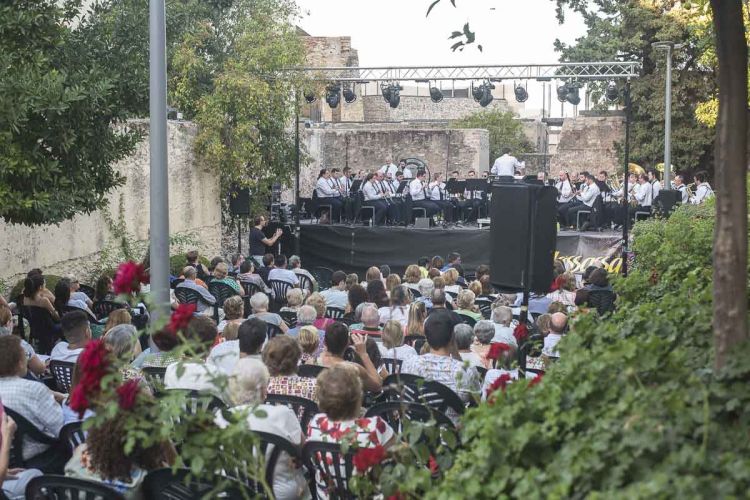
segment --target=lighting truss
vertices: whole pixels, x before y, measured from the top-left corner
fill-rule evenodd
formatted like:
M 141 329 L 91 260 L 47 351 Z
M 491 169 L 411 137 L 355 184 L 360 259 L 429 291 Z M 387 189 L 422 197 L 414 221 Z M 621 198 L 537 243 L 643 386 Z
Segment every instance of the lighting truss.
M 565 63 L 518 65 L 437 66 L 389 67 L 301 67 L 282 69 L 270 78 L 281 79 L 290 78 L 301 73 L 309 79 L 319 81 L 360 82 L 386 82 L 415 80 L 419 81 L 484 80 L 536 80 L 547 81 L 553 79 L 588 80 L 609 80 L 623 78 L 634 78 L 639 76 L 641 64 L 637 62 L 584 62 L 580 63 Z

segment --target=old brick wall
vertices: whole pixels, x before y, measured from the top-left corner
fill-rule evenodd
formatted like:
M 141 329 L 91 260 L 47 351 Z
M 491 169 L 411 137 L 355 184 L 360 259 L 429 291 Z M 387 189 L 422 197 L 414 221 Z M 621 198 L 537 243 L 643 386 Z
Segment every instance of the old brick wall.
M 609 113 L 603 114 L 582 112 L 577 118 L 566 118 L 563 123 L 556 152 L 551 161 L 551 169 L 553 173 L 566 169 L 572 172 L 587 170 L 591 172 L 605 170 L 611 173 L 615 173 L 621 169 L 614 144 L 624 142 L 625 118 L 623 114 Z
M 484 109 L 471 98 L 453 98 L 447 97 L 438 103 L 432 102 L 429 96 L 402 95 L 399 106 L 394 109 L 379 95 L 369 95 L 362 98 L 364 105 L 364 121 L 371 122 L 434 120 L 456 120 L 482 110 L 482 109 L 507 111 L 509 108 L 505 100 L 495 99 Z

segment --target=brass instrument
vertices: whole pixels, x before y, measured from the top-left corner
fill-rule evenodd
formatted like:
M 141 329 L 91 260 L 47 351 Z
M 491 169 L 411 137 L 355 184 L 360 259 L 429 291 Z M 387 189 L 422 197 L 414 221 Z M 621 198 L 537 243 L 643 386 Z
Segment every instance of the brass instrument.
M 687 183 L 686 188 L 688 196 L 688 201 L 692 200 L 692 199 L 694 196 L 694 192 L 693 188 L 695 187 L 695 182 L 688 184 Z

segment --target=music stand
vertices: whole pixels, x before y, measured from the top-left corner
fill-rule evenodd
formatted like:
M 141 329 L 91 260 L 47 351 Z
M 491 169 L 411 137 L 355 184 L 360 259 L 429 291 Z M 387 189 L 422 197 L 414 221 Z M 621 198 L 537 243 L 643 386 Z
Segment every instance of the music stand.
M 488 184 L 486 179 L 468 179 L 465 181 L 466 185 L 466 190 L 471 191 L 478 191 L 487 192 L 487 184 Z
M 451 194 L 463 194 L 466 188 L 466 182 L 468 181 L 463 180 L 453 179 L 449 179 L 446 184 L 445 191 Z

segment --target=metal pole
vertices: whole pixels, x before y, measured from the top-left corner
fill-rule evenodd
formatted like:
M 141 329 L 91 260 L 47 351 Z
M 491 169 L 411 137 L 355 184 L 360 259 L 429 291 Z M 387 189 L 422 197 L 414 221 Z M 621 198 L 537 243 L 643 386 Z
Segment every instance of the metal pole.
M 672 55 L 673 45 L 667 45 L 667 57 L 665 99 L 665 136 L 664 159 L 664 176 L 663 189 L 671 189 L 671 124 L 672 68 Z
M 149 48 L 150 64 L 149 68 L 150 140 L 150 229 L 151 289 L 157 308 L 153 313 L 153 318 L 157 320 L 169 313 L 169 220 L 167 138 L 167 101 L 165 0 L 149 0 Z
M 296 255 L 300 255 L 300 220 L 299 215 L 300 207 L 299 203 L 300 195 L 300 145 L 299 122 L 300 111 L 299 106 L 299 101 L 297 91 L 295 91 L 295 119 L 294 123 L 295 127 L 295 187 L 294 204 L 295 208 L 294 233 L 295 240 L 294 249 Z
M 621 253 L 622 263 L 621 268 L 623 276 L 627 276 L 628 236 L 628 230 L 630 222 L 629 203 L 629 187 L 628 183 L 629 177 L 630 130 L 631 110 L 630 82 L 629 78 L 626 82 L 624 93 L 624 102 L 626 117 L 624 157 L 623 203 L 624 221 L 622 228 L 623 232 L 622 255 Z

